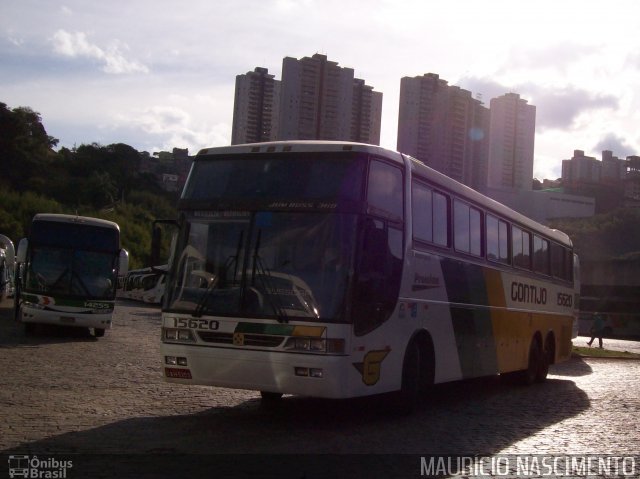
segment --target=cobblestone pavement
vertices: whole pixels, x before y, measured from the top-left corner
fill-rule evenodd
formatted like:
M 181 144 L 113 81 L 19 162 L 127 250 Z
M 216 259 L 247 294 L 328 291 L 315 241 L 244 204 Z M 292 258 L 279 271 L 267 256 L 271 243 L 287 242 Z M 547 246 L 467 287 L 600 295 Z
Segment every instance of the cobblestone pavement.
M 0 454 L 213 454 L 454 454 L 638 454 L 640 450 L 640 360 L 577 359 L 552 367 L 548 382 L 527 388 L 508 386 L 493 378 L 437 386 L 425 406 L 411 416 L 392 415 L 386 403 L 375 398 L 341 401 L 286 397 L 277 410 L 261 408 L 258 393 L 196 386 L 186 387 L 164 383 L 161 377 L 159 347 L 159 309 L 121 302 L 116 309 L 113 328 L 98 340 L 83 331 L 47 329 L 32 337 L 25 337 L 20 326 L 12 321 L 6 299 L 0 312 Z M 411 463 L 415 477 L 421 471 Z

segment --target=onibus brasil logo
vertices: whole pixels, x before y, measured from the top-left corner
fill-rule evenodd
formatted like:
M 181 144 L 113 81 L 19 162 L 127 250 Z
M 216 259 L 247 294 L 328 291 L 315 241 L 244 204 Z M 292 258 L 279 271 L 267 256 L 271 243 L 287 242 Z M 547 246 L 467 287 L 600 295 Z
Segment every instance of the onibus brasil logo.
M 67 470 L 73 467 L 72 461 L 68 460 L 60 460 L 53 458 L 40 459 L 36 456 L 31 457 L 27 455 L 10 455 L 8 459 L 9 473 L 10 478 L 20 477 L 27 478 L 50 479 L 63 479 L 67 478 Z

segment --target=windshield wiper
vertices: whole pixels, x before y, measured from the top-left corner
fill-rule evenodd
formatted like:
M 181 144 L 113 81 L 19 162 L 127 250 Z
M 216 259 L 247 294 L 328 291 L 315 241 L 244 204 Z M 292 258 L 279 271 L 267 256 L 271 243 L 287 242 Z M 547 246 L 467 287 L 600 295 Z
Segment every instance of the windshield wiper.
M 228 257 L 223 266 L 223 282 L 227 272 L 231 270 L 232 264 L 234 267 L 233 280 L 232 284 L 236 285 L 238 268 L 238 261 L 242 247 L 244 234 L 244 229 L 239 234 L 236 251 L 236 254 Z M 209 298 L 209 294 L 218 284 L 221 275 L 214 275 L 202 296 L 199 300 L 197 305 L 192 314 L 193 317 L 201 317 L 204 313 Z
M 199 301 L 197 305 L 192 314 L 193 317 L 200 317 L 203 315 L 207 302 L 209 298 L 209 293 L 217 286 L 218 280 L 217 276 L 211 280 Z
M 236 250 L 236 254 L 234 256 L 230 256 L 225 263 L 225 275 L 231 268 L 233 264 L 234 268 L 233 273 L 233 280 L 232 284 L 236 284 L 237 280 L 238 266 L 238 262 L 240 254 L 242 247 L 244 235 L 244 230 L 242 230 L 239 236 Z
M 264 295 L 275 314 L 279 322 L 284 323 L 288 323 L 288 318 L 286 312 L 281 303 L 280 296 L 277 291 L 273 286 L 272 280 L 273 278 L 269 270 L 265 268 L 262 259 L 259 254 L 261 239 L 261 234 L 262 230 L 259 229 L 254 250 L 251 280 L 252 285 L 255 285 L 255 280 L 257 276 L 260 280 L 261 285 L 264 290 Z M 272 298 L 274 293 L 277 297 L 277 301 Z

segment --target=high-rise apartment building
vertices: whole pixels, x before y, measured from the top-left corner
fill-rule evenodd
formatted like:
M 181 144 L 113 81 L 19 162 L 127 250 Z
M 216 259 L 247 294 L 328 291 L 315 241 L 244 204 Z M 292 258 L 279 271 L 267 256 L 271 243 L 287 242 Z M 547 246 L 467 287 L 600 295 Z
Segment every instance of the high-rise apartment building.
M 232 144 L 250 143 L 274 140 L 277 136 L 280 82 L 274 79 L 274 75 L 269 74 L 267 68 L 256 67 L 254 71 L 241 75 L 236 76 L 232 134 Z
M 562 160 L 562 184 L 567 188 L 574 188 L 582 184 L 587 184 L 594 185 L 600 182 L 602 171 L 602 163 L 594 157 L 586 156 L 583 150 L 574 150 L 574 154 L 571 160 Z
M 488 184 L 489 188 L 509 188 L 527 190 L 532 190 L 536 107 L 529 104 L 516 93 L 508 93 L 500 97 L 491 99 L 490 104 L 490 128 L 489 145 Z
M 488 135 L 488 111 L 479 100 L 473 98 L 470 92 L 455 86 L 450 86 L 436 74 L 430 73 L 416 77 L 405 77 L 401 79 L 397 149 L 420 160 L 429 166 L 460 182 L 477 189 L 483 188 L 486 182 L 487 141 Z
M 299 60 L 288 56 L 283 59 L 282 76 L 282 88 L 279 113 L 280 117 L 278 139 L 283 140 L 304 139 L 357 141 L 367 143 L 379 144 L 380 134 L 382 94 L 375 91 L 362 80 L 354 78 L 354 69 L 341 67 L 335 62 L 329 61 L 325 55 L 316 54 L 311 57 L 305 57 Z
M 355 78 L 353 82 L 353 100 L 351 118 L 351 127 L 350 140 L 353 141 L 379 145 L 380 141 L 380 132 L 382 108 L 382 93 L 373 91 L 373 87 L 366 85 L 364 80 Z

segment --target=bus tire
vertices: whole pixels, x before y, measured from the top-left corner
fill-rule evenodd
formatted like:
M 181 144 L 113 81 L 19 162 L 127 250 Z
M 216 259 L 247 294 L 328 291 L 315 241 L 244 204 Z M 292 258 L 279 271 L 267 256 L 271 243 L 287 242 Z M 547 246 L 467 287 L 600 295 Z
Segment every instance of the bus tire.
M 278 393 L 266 391 L 260 391 L 261 399 L 261 405 L 268 408 L 272 407 L 276 407 L 277 405 L 281 403 L 282 398 L 283 394 L 282 393 Z
M 419 342 L 414 338 L 409 344 L 405 352 L 402 371 L 402 377 L 401 388 L 397 395 L 396 408 L 399 413 L 404 414 L 409 414 L 413 412 L 420 403 L 426 390 L 425 378 L 426 374 L 425 353 Z
M 24 332 L 25 336 L 31 336 L 35 335 L 36 331 L 36 325 L 33 323 L 25 322 L 24 324 L 23 322 Z
M 549 370 L 549 366 L 554 363 L 555 347 L 553 343 L 554 340 L 552 336 L 550 336 L 546 339 L 544 347 L 540 356 L 540 360 L 535 382 L 543 382 L 546 380 Z
M 540 343 L 536 337 L 534 337 L 531 342 L 529 352 L 528 363 L 528 367 L 522 371 L 518 371 L 516 378 L 518 384 L 527 386 L 533 384 L 536 380 L 540 372 L 542 359 L 542 350 Z
M 105 329 L 103 328 L 94 328 L 94 335 L 96 338 L 101 337 L 103 337 L 105 334 Z

